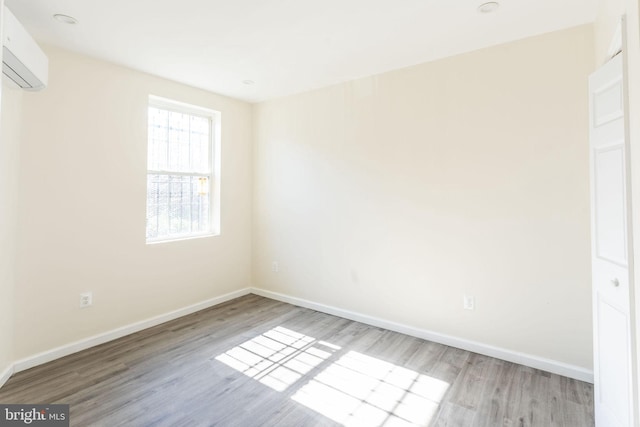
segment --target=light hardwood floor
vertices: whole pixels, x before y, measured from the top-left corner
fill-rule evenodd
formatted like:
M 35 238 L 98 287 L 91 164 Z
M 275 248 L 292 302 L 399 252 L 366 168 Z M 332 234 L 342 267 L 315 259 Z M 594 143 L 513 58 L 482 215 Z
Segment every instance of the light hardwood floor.
M 590 384 L 310 310 L 253 295 L 249 295 L 14 375 L 0 390 L 0 403 L 69 403 L 72 426 L 329 426 L 344 425 L 383 426 L 561 426 L 584 427 L 593 425 L 593 389 Z

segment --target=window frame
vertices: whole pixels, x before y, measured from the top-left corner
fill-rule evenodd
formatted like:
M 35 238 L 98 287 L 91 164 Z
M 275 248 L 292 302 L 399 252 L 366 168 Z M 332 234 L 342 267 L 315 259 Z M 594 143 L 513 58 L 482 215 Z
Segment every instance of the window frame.
M 149 94 L 147 106 L 147 121 L 146 126 L 147 134 L 146 157 L 146 174 L 147 182 L 145 194 L 147 199 L 149 194 L 148 179 L 149 175 L 158 175 L 196 177 L 206 177 L 210 180 L 208 184 L 209 200 L 209 231 L 200 232 L 177 236 L 168 236 L 150 239 L 146 237 L 147 223 L 145 219 L 145 243 L 149 245 L 216 236 L 220 235 L 220 186 L 221 122 L 221 112 L 219 111 Z M 206 118 L 209 122 L 208 162 L 209 166 L 208 172 L 181 172 L 173 170 L 150 169 L 149 158 L 150 143 L 149 126 L 149 108 L 157 108 L 171 112 Z M 145 213 L 148 209 L 148 202 L 146 202 Z

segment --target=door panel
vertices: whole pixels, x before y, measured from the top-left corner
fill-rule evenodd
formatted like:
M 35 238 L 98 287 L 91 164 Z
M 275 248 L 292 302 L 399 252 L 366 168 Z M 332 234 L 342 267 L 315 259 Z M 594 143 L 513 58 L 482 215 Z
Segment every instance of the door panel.
M 594 324 L 594 374 L 596 427 L 629 427 L 633 425 L 631 375 L 630 300 L 629 293 L 630 276 L 629 263 L 631 250 L 630 237 L 631 228 L 628 217 L 629 179 L 627 168 L 627 145 L 625 139 L 625 129 L 622 54 L 607 63 L 590 77 L 590 137 L 592 221 L 592 280 Z
M 629 426 L 630 403 L 624 387 L 620 387 L 620 384 L 626 384 L 630 376 L 629 366 L 625 363 L 620 363 L 618 354 L 608 351 L 600 351 L 599 372 L 597 392 L 597 399 L 600 404 L 606 406 L 608 411 L 615 419 L 612 425 L 623 426 Z M 611 333 L 601 335 L 600 345 L 602 349 L 619 349 L 623 354 L 628 352 L 628 338 L 627 313 L 610 304 L 603 298 L 599 298 L 598 305 L 598 320 L 601 330 L 611 331 Z
M 602 125 L 619 118 L 623 118 L 623 90 L 622 75 L 618 78 L 614 79 L 606 85 L 599 87 L 593 95 L 594 97 L 594 123 L 596 127 L 602 126 Z
M 616 263 L 622 266 L 627 266 L 627 257 L 625 185 L 624 144 L 617 144 L 606 148 L 594 149 L 594 158 L 595 201 L 596 231 L 596 256 L 604 260 Z

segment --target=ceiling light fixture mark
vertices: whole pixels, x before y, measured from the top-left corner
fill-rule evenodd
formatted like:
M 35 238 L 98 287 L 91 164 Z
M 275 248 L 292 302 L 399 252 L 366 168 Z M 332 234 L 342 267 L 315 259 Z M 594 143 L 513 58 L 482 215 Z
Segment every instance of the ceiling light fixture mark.
M 73 25 L 77 24 L 78 20 L 74 17 L 62 14 L 56 14 L 52 16 L 55 17 L 53 18 L 62 23 Z
M 494 12 L 499 8 L 499 3 L 497 2 L 488 2 L 482 4 L 478 7 L 478 11 L 481 13 L 486 14 Z

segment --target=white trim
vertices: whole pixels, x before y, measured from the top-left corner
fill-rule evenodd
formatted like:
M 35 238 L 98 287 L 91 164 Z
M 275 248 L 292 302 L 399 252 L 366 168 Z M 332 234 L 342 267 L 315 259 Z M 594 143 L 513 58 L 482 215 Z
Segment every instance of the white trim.
M 19 372 L 57 359 L 122 337 L 196 312 L 251 293 L 257 295 L 337 316 L 442 344 L 493 357 L 587 382 L 593 383 L 593 372 L 587 369 L 557 361 L 506 349 L 449 335 L 439 333 L 379 318 L 360 313 L 258 288 L 245 288 L 138 322 L 52 349 L 17 361 L 0 374 L 0 388 L 13 373 Z
M 168 110 L 173 112 L 182 113 L 208 118 L 219 123 L 219 119 L 222 112 L 209 108 L 183 102 L 150 94 L 148 98 L 148 106 Z
M 12 372 L 19 372 L 57 359 L 119 338 L 193 313 L 222 303 L 249 294 L 251 289 L 245 288 L 240 290 L 229 293 L 160 315 L 141 321 L 118 328 L 55 348 L 26 358 L 15 362 L 12 368 Z
M 11 364 L 0 374 L 0 388 L 5 384 L 14 372 L 14 366 L 15 365 Z
M 151 246 L 164 243 L 175 242 L 179 242 L 197 239 L 209 237 L 216 237 L 220 235 L 212 232 L 206 232 L 206 234 L 190 234 L 183 237 L 166 238 L 155 240 L 147 240 L 145 244 Z
M 397 332 L 446 345 L 504 360 L 587 382 L 593 383 L 593 371 L 578 366 L 515 351 L 457 337 L 427 330 L 375 317 L 344 309 L 258 288 L 251 288 L 251 293 L 268 298 L 307 308 Z
M 194 177 L 192 176 L 201 177 L 205 177 L 211 179 L 212 174 L 209 172 L 200 173 L 202 172 L 181 172 L 169 170 L 160 170 L 148 169 L 147 172 L 148 174 L 157 175 L 166 175 L 186 177 Z

